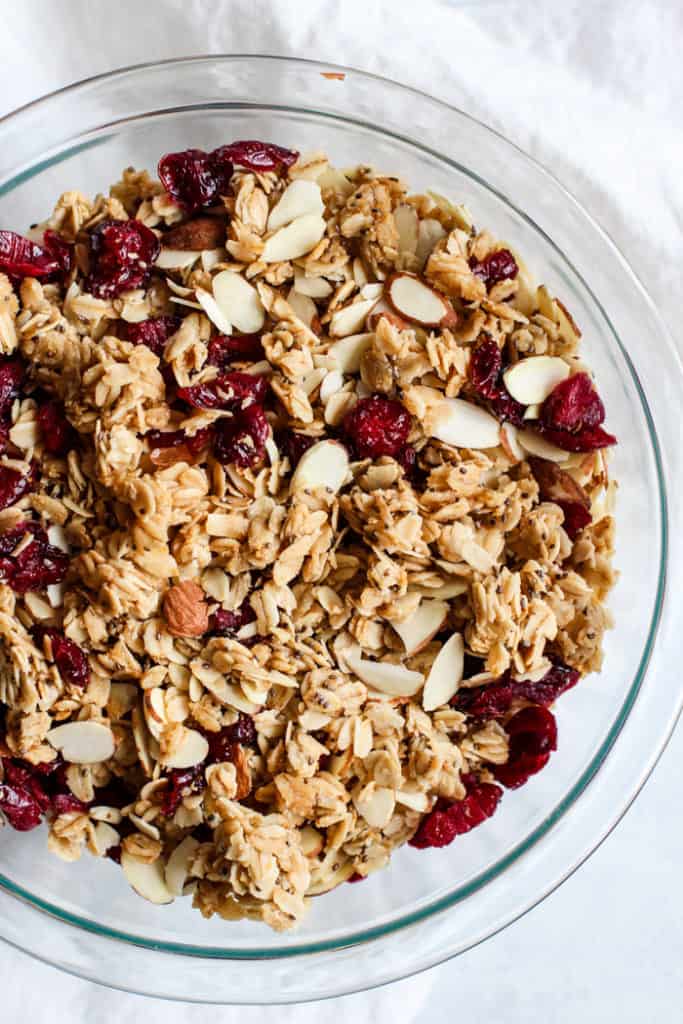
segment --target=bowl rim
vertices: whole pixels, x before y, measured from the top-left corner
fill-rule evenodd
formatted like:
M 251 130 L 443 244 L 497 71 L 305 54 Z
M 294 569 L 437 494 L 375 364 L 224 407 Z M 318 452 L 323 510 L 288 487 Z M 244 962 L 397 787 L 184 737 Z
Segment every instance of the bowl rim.
M 513 209 L 549 243 L 581 282 L 609 329 L 633 381 L 647 423 L 659 488 L 661 532 L 661 553 L 656 593 L 652 610 L 647 641 L 630 689 L 610 730 L 579 779 L 536 828 L 502 859 L 457 891 L 383 925 L 361 931 L 344 940 L 334 939 L 292 947 L 271 947 L 266 950 L 227 950 L 223 947 L 199 947 L 181 943 L 160 942 L 102 926 L 43 901 L 1 875 L 0 887 L 16 898 L 74 928 L 150 950 L 214 960 L 284 960 L 361 945 L 397 933 L 444 912 L 501 874 L 552 829 L 586 790 L 611 751 L 638 698 L 653 650 L 663 611 L 668 560 L 668 506 L 664 467 L 654 420 L 635 367 L 605 309 L 581 273 L 539 224 L 496 188 L 455 161 L 408 136 L 369 123 L 361 118 L 345 115 L 341 120 L 378 131 L 386 137 L 397 139 L 469 175 Z M 680 366 L 680 359 L 664 323 L 648 293 L 610 236 L 551 171 L 496 129 L 454 105 L 417 88 L 377 74 L 331 62 L 271 54 L 231 53 L 197 55 L 128 65 L 72 82 L 25 104 L 0 118 L 0 128 L 64 95 L 76 93 L 98 83 L 115 81 L 144 71 L 180 66 L 251 61 L 333 70 L 412 94 L 471 122 L 512 149 L 546 178 L 550 179 L 612 251 L 658 325 L 663 342 Z M 681 711 L 681 697 L 675 714 L 653 752 L 652 760 L 614 817 L 562 876 L 501 925 L 465 947 L 470 948 L 501 930 L 540 902 L 576 870 L 604 841 L 632 804 L 666 747 Z M 63 158 L 64 150 L 56 158 L 33 164 L 29 172 L 22 172 L 3 184 L 0 194 L 10 191 L 18 184 Z M 312 113 L 324 113 L 313 106 L 305 109 Z

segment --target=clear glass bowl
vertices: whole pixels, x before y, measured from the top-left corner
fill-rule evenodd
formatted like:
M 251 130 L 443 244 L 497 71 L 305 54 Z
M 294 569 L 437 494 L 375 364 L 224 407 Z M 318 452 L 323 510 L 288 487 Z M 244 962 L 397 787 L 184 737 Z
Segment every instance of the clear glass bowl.
M 33 103 L 2 121 L 0 159 L 0 224 L 20 231 L 45 216 L 63 190 L 104 191 L 126 165 L 154 168 L 161 153 L 192 146 L 208 149 L 237 138 L 262 138 L 307 151 L 324 148 L 338 165 L 366 162 L 403 176 L 414 189 L 430 188 L 466 203 L 478 222 L 515 246 L 535 272 L 565 302 L 584 332 L 586 357 L 594 368 L 608 410 L 608 427 L 619 436 L 613 470 L 619 480 L 617 564 L 622 575 L 611 601 L 616 627 L 607 637 L 604 670 L 561 699 L 558 709 L 560 744 L 547 769 L 518 792 L 507 792 L 495 818 L 443 851 L 400 850 L 387 870 L 315 901 L 307 921 L 293 934 L 275 935 L 259 924 L 206 921 L 183 900 L 162 909 L 137 898 L 114 865 L 85 856 L 78 865 L 66 865 L 47 854 L 43 832 L 20 835 L 5 828 L 0 836 L 0 935 L 7 941 L 70 972 L 117 987 L 164 997 L 215 1002 L 271 1002 L 315 999 L 381 984 L 431 966 L 482 941 L 534 905 L 573 871 L 615 824 L 645 780 L 672 729 L 682 700 L 678 671 L 670 671 L 681 627 L 679 610 L 663 597 L 666 564 L 679 564 L 682 376 L 675 352 L 651 303 L 618 252 L 592 220 L 550 175 L 503 138 L 451 107 L 410 89 L 359 72 L 288 59 L 226 55 L 130 68 L 84 82 Z

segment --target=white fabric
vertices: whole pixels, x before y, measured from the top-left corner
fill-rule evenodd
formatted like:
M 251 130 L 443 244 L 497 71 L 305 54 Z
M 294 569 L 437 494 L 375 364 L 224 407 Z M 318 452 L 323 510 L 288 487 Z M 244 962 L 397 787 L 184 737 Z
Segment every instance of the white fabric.
M 27 0 L 7 7 L 0 42 L 0 113 L 68 82 L 121 65 L 204 52 L 264 52 L 346 63 L 416 86 L 458 105 L 496 128 L 552 169 L 613 237 L 645 283 L 674 332 L 680 332 L 683 186 L 683 59 L 683 2 L 677 0 L 494 0 L 466 4 L 369 0 L 156 0 Z M 339 1024 L 438 1024 L 455 1019 L 509 1024 L 618 1021 L 623 1024 L 679 1020 L 682 995 L 679 849 L 683 838 L 678 765 L 683 754 L 683 733 L 679 730 L 649 786 L 625 821 L 584 868 L 542 906 L 497 937 L 450 964 L 381 990 L 322 1004 L 268 1010 L 182 1006 L 117 994 L 63 975 L 0 946 L 0 1019 L 10 1024 L 26 1019 L 38 1024 L 190 1024 L 276 1021 L 317 1022 L 322 1016 Z

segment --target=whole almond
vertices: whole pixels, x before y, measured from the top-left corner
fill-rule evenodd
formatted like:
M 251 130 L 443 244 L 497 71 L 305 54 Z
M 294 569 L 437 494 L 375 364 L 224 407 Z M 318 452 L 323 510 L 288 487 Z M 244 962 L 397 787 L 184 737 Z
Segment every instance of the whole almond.
M 178 637 L 195 637 L 203 635 L 208 629 L 209 619 L 208 610 L 203 591 L 199 585 L 192 581 L 184 581 L 173 586 L 167 591 L 163 601 L 163 611 L 169 633 Z
M 225 221 L 212 217 L 204 216 L 195 218 L 173 228 L 162 236 L 162 243 L 165 248 L 196 251 L 215 249 L 225 243 L 226 233 Z

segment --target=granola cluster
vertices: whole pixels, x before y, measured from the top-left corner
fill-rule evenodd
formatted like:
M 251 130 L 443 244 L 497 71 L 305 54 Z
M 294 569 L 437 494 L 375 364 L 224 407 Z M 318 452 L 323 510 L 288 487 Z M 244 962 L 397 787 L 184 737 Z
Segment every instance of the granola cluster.
M 341 172 L 322 153 L 306 157 L 258 143 L 236 143 L 206 155 L 195 149 L 163 158 L 159 180 L 129 167 L 106 197 L 67 192 L 29 240 L 0 231 L 0 543 L 0 810 L 20 831 L 49 820 L 49 849 L 70 861 L 85 851 L 118 861 L 133 888 L 157 904 L 191 892 L 201 914 L 255 918 L 282 930 L 302 919 L 310 896 L 383 868 L 396 846 L 443 846 L 493 813 L 504 787 L 515 788 L 546 764 L 557 741 L 549 705 L 582 676 L 599 669 L 612 571 L 614 484 L 608 479 L 604 408 L 578 353 L 580 332 L 561 303 L 534 282 L 517 253 L 474 225 L 467 210 L 433 194 L 411 195 L 401 181 L 363 166 Z

